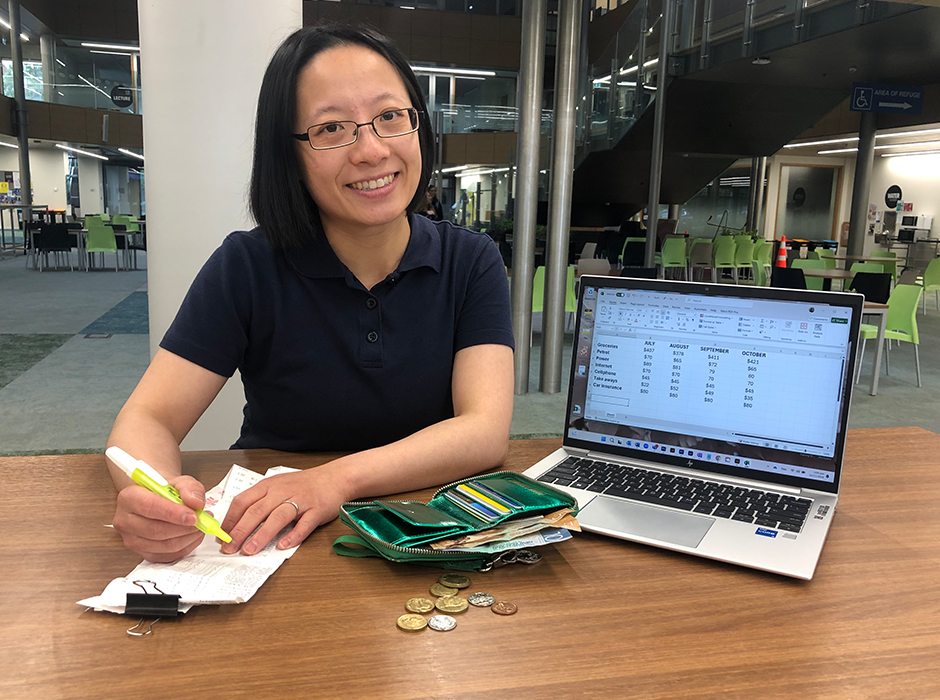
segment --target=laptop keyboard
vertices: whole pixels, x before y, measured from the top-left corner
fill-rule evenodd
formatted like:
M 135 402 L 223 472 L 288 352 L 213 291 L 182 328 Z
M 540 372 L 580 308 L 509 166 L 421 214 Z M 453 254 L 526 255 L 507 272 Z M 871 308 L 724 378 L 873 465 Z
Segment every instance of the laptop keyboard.
M 752 489 L 606 462 L 575 457 L 570 457 L 537 479 L 543 482 L 626 498 L 631 500 L 739 521 L 796 533 L 800 532 L 813 502 L 809 499 Z

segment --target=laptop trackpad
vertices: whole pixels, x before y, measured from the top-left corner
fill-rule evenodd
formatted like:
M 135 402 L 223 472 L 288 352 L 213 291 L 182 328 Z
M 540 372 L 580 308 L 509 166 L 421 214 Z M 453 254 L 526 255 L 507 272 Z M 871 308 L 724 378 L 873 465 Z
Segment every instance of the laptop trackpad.
M 598 496 L 579 512 L 578 519 L 589 529 L 598 528 L 616 534 L 633 535 L 693 548 L 697 547 L 713 523 L 713 518 L 638 504 L 629 501 L 602 496 Z

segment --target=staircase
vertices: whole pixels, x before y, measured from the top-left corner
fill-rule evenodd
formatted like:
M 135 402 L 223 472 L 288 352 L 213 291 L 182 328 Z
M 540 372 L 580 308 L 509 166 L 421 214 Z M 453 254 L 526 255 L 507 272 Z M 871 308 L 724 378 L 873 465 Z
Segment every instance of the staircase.
M 920 85 L 940 82 L 940 8 L 866 0 L 673 0 L 675 21 L 667 35 L 671 51 L 666 92 L 666 113 L 660 202 L 683 203 L 740 158 L 771 155 L 821 119 L 850 95 L 853 81 Z M 602 50 L 590 50 L 591 62 L 580 101 L 573 202 L 582 206 L 613 204 L 626 216 L 646 206 L 649 193 L 650 149 L 657 82 L 656 67 L 662 35 L 660 17 L 662 0 L 637 0 L 619 30 Z

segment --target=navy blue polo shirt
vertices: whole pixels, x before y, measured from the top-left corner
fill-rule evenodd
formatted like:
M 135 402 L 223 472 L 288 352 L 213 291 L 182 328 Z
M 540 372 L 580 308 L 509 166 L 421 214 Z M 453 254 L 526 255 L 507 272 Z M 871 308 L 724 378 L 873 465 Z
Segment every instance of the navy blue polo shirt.
M 219 375 L 230 377 L 239 369 L 247 398 L 241 434 L 233 448 L 268 448 L 290 451 L 360 450 L 387 444 L 454 415 L 451 386 L 454 355 L 460 349 L 479 344 L 513 345 L 507 278 L 497 247 L 487 235 L 411 215 L 411 237 L 398 269 L 368 291 L 337 258 L 326 240 L 289 250 L 273 248 L 260 229 L 231 233 L 199 272 L 160 347 Z

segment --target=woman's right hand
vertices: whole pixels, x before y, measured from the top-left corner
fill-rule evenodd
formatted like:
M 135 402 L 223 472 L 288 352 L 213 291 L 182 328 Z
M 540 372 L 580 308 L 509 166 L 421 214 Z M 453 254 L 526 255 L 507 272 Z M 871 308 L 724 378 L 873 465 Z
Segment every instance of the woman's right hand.
M 183 504 L 174 503 L 135 484 L 123 489 L 118 493 L 116 511 L 112 523 L 115 530 L 122 536 L 125 547 L 140 554 L 147 561 L 158 563 L 172 562 L 190 553 L 198 547 L 205 535 L 195 528 L 196 518 L 195 511 L 205 507 L 205 488 L 200 482 L 190 476 L 179 476 L 169 482 L 180 492 Z

